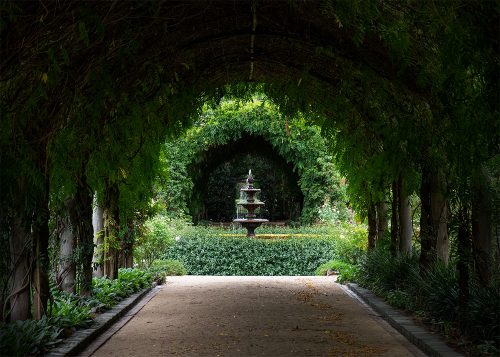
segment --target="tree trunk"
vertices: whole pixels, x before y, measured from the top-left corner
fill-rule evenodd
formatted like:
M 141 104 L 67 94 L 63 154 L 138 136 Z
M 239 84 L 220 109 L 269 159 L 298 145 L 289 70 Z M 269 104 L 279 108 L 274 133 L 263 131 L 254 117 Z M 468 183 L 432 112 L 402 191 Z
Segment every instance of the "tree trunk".
M 459 213 L 459 224 L 457 237 L 458 243 L 457 251 L 458 255 L 457 269 L 458 273 L 459 294 L 458 303 L 459 320 L 460 328 L 467 324 L 467 315 L 469 296 L 469 274 L 470 252 L 470 229 L 469 231 L 470 224 L 469 215 L 465 206 L 460 202 Z
M 41 201 L 36 213 L 33 228 L 33 234 L 35 246 L 35 262 L 33 280 L 34 284 L 33 289 L 33 318 L 37 320 L 41 319 L 47 312 L 47 305 L 50 293 L 49 282 L 49 258 L 48 254 L 49 238 L 49 218 L 48 195 L 48 180 L 45 186 L 45 193 L 41 199 Z
M 448 209 L 447 202 L 445 197 L 446 187 L 443 175 L 442 173 L 436 173 L 431 176 L 431 212 L 433 231 L 436 235 L 436 258 L 447 266 L 449 259 L 449 249 L 448 226 Z
M 134 227 L 132 223 L 127 225 L 127 232 L 122 242 L 120 251 L 119 256 L 119 267 L 124 268 L 133 268 L 133 254 L 134 232 Z
M 376 245 L 377 233 L 377 218 L 376 213 L 375 204 L 370 202 L 368 206 L 368 249 L 370 250 L 374 249 Z
M 69 215 L 65 211 L 65 217 L 61 218 L 59 223 L 60 225 L 59 232 L 60 230 L 60 245 L 59 268 L 57 278 L 57 282 L 59 285 L 61 290 L 73 293 L 76 293 L 76 266 L 74 257 L 74 253 L 76 246 L 76 240 L 70 220 Z
M 11 276 L 10 246 L 10 236 L 12 233 L 12 224 L 11 209 L 7 208 L 7 204 L 4 204 L 0 198 L 0 246 L 5 248 L 0 251 L 0 323 L 6 321 L 6 316 L 4 314 L 4 306 L 8 308 L 8 303 L 6 300 L 9 294 L 9 281 Z
M 118 276 L 118 252 L 116 248 L 110 247 L 105 251 L 104 257 L 104 261 L 103 270 L 104 276 L 108 278 L 109 279 L 116 279 Z
M 14 216 L 12 224 L 13 228 L 9 238 L 10 253 L 11 259 L 12 283 L 10 289 L 10 321 L 25 320 L 30 317 L 30 261 L 31 241 L 29 233 L 29 225 L 26 218 L 24 221 L 20 216 Z
M 119 193 L 117 185 L 112 185 L 107 187 L 105 195 L 104 221 L 105 227 L 105 247 L 106 247 L 104 255 L 104 275 L 111 279 L 116 279 L 118 276 L 118 258 L 119 236 L 119 229 L 120 225 L 119 220 L 119 208 L 118 203 Z
M 429 171 L 425 167 L 422 171 L 422 178 L 420 190 L 421 209 L 420 226 L 420 230 L 421 252 L 419 262 L 421 273 L 425 274 L 432 266 L 436 260 L 436 236 L 434 232 L 431 218 L 432 214 L 431 209 L 431 176 Z
M 99 277 L 103 277 L 104 275 L 103 267 L 104 257 L 104 212 L 101 206 L 97 203 L 95 203 L 92 219 L 93 226 L 94 240 L 96 247 L 93 254 L 94 276 Z
M 78 183 L 76 192 L 73 201 L 70 211 L 69 209 L 72 226 L 75 230 L 79 250 L 81 253 L 81 258 L 78 265 L 80 275 L 79 288 L 79 293 L 86 296 L 90 295 L 92 286 L 92 262 L 94 246 L 93 245 L 92 208 L 92 196 L 91 192 L 86 184 L 85 177 L 82 177 Z
M 491 252 L 492 238 L 492 223 L 491 219 L 492 215 L 490 200 L 487 188 L 486 182 L 484 181 L 485 175 L 481 175 L 475 184 L 475 189 L 472 206 L 472 238 L 475 266 L 481 283 L 485 286 L 489 286 L 491 282 L 491 276 L 492 256 Z
M 134 252 L 130 251 L 127 253 L 126 260 L 126 267 L 129 268 L 133 268 L 133 253 Z
M 399 251 L 404 254 L 410 254 L 412 250 L 412 240 L 413 232 L 411 212 L 411 207 L 408 193 L 407 191 L 406 182 L 402 176 L 400 176 L 399 183 L 399 201 L 398 205 L 399 211 L 399 218 L 400 238 Z
M 392 193 L 391 212 L 392 210 L 391 217 L 391 238 L 390 251 L 392 256 L 395 257 L 399 249 L 399 190 L 398 181 L 393 181 L 392 186 Z
M 422 173 L 422 180 L 420 193 L 421 205 L 421 216 L 420 225 L 421 247 L 420 266 L 422 270 L 427 270 L 438 260 L 446 264 L 449 259 L 449 242 L 447 229 L 448 209 L 444 193 L 445 191 L 445 185 L 442 173 L 432 172 L 425 167 Z
M 133 268 L 133 255 L 131 250 L 130 249 L 126 249 L 119 252 L 119 267 L 122 268 Z
M 376 204 L 377 226 L 377 240 L 378 240 L 382 239 L 384 235 L 388 228 L 388 208 L 386 202 L 380 202 Z

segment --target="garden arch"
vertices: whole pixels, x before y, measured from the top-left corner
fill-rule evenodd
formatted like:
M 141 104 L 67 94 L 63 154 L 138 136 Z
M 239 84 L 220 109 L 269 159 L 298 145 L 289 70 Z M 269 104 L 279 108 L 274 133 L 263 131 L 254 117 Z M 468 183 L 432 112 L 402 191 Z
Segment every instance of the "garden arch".
M 229 222 L 236 217 L 235 204 L 237 184 L 242 182 L 246 176 L 242 166 L 237 164 L 242 161 L 253 163 L 244 170 L 251 169 L 257 179 L 256 184 L 261 190 L 260 199 L 266 202 L 264 217 L 272 221 L 299 221 L 302 209 L 304 197 L 298 183 L 300 177 L 294 169 L 294 165 L 277 153 L 275 148 L 261 136 L 257 136 L 246 133 L 242 133 L 241 137 L 210 149 L 201 153 L 193 164 L 188 168 L 194 181 L 193 190 L 190 201 L 190 211 L 195 223 L 201 220 L 220 222 L 222 221 Z M 217 171 L 221 171 L 221 164 L 227 169 L 222 175 L 231 173 L 231 176 L 221 177 L 214 177 Z M 276 174 L 285 179 L 285 184 L 278 187 L 278 182 L 274 182 Z M 276 202 L 275 198 L 283 199 Z M 273 182 L 277 185 L 273 185 L 269 182 Z M 287 201 L 286 205 L 283 200 Z
M 205 215 L 203 204 L 206 200 L 203 192 L 209 176 L 218 165 L 244 153 L 253 152 L 268 157 L 282 168 L 289 180 L 290 185 L 297 208 L 298 214 L 294 213 L 293 218 L 301 218 L 304 223 L 311 223 L 317 219 L 318 209 L 326 201 L 333 203 L 338 202 L 339 206 L 345 206 L 345 188 L 341 182 L 341 178 L 328 153 L 325 139 L 321 135 L 319 127 L 309 124 L 303 116 L 288 117 L 280 113 L 277 107 L 265 99 L 254 98 L 252 102 L 244 104 L 233 101 L 226 101 L 214 109 L 206 109 L 202 114 L 201 123 L 187 131 L 186 135 L 171 143 L 167 143 L 165 151 L 166 161 L 172 163 L 171 173 L 185 171 L 183 176 L 176 175 L 172 180 L 185 181 L 182 185 L 166 182 L 165 186 L 168 193 L 169 185 L 177 190 L 178 186 L 187 187 L 181 197 L 172 191 L 165 195 L 179 201 L 188 202 L 192 205 L 190 211 L 196 221 Z M 172 199 L 166 206 L 176 207 Z
M 98 191 L 113 225 L 107 228 L 115 236 L 133 222 L 138 209 L 130 206 L 149 201 L 147 185 L 152 180 L 155 154 L 166 134 L 184 129 L 203 101 L 220 98 L 224 93 L 243 94 L 257 82 L 267 83 L 263 88 L 284 113 L 312 110 L 318 114 L 317 120 L 345 138 L 342 161 L 356 191 L 352 196 L 362 202 L 369 216 L 375 202 L 387 193 L 380 189 L 412 168 L 421 175 L 422 223 L 422 268 L 429 267 L 441 254 L 437 247 L 441 218 L 433 215 L 450 191 L 466 214 L 474 206 L 474 219 L 463 216 L 461 233 L 474 229 L 477 264 L 482 279 L 487 283 L 491 239 L 490 218 L 483 164 L 498 155 L 498 37 L 498 12 L 494 2 L 464 2 L 452 7 L 448 2 L 412 3 L 393 1 L 348 2 L 344 1 L 300 2 L 268 1 L 90 2 L 7 1 L 2 3 L 0 83 L 2 120 L 0 124 L 1 168 L 0 226 L 5 245 L 10 241 L 10 253 L 2 260 L 4 269 L 13 261 L 13 276 L 34 278 L 17 280 L 11 287 L 17 304 L 12 313 L 13 320 L 27 318 L 32 300 L 36 319 L 45 313 L 49 292 L 47 268 L 49 228 L 49 200 L 74 203 L 79 208 L 72 222 L 86 247 L 92 247 L 92 232 L 89 215 L 93 192 Z M 85 265 L 85 283 L 89 284 L 90 249 L 85 249 Z M 460 237 L 464 247 L 470 247 L 466 233 Z M 33 239 L 33 253 L 24 247 Z M 451 178 L 445 190 L 443 176 Z M 29 299 L 31 283 L 36 296 Z M 114 277 L 116 266 L 111 266 L 109 275 Z M 110 252 L 111 263 L 118 252 Z

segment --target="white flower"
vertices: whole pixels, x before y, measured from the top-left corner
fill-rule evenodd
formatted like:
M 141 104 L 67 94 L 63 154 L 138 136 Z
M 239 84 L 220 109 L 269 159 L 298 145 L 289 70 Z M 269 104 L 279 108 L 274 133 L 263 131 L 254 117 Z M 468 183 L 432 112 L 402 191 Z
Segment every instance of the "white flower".
M 176 236 L 175 239 L 175 241 L 180 241 L 181 237 L 180 236 Z

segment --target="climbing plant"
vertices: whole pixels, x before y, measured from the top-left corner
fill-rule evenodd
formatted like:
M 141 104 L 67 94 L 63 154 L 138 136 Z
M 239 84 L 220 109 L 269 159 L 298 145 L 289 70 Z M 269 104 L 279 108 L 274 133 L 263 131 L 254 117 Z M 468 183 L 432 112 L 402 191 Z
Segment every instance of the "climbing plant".
M 11 1 L 0 2 L 1 69 L 0 73 L 0 240 L 10 250 L 2 259 L 2 319 L 20 320 L 44 315 L 49 294 L 47 253 L 50 223 L 66 219 L 68 201 L 83 203 L 86 241 L 93 239 L 89 235 L 90 198 L 95 192 L 108 211 L 108 238 L 122 239 L 130 222 L 146 215 L 152 185 L 156 186 L 156 201 L 165 203 L 165 208 L 187 213 L 189 192 L 197 181 L 199 162 L 188 164 L 194 151 L 229 142 L 235 129 L 264 137 L 296 167 L 305 198 L 303 216 L 308 221 L 316 212 L 307 210 L 335 192 L 321 191 L 336 185 L 324 185 L 324 172 L 334 172 L 333 161 L 348 180 L 350 202 L 367 215 L 374 229 L 374 207 L 392 198 L 392 217 L 410 192 L 419 194 L 421 209 L 419 229 L 420 273 L 424 277 L 436 261 L 449 262 L 449 240 L 456 243 L 460 311 L 468 308 L 470 275 L 477 273 L 483 286 L 492 285 L 499 254 L 498 238 L 491 233 L 498 229 L 499 106 L 498 5 L 495 1 L 462 1 L 366 0 L 305 2 L 149 2 Z M 217 103 L 224 95 L 249 99 L 257 88 L 271 99 L 280 114 L 259 122 L 257 116 L 268 110 L 264 104 L 244 113 L 236 129 L 229 114 L 219 123 L 208 114 L 217 110 L 205 108 L 204 116 L 185 137 L 197 145 L 182 152 L 169 141 L 158 159 L 157 152 L 168 134 L 182 132 L 206 102 Z M 303 157 L 318 149 L 316 140 L 309 147 L 300 135 L 311 132 L 310 121 L 320 125 L 336 157 L 312 162 Z M 151 183 L 158 160 L 164 164 L 158 175 L 169 182 L 166 189 L 160 189 L 162 181 Z M 287 118 L 291 135 L 285 134 Z M 172 154 L 182 160 L 168 159 Z
M 291 117 L 281 114 L 271 102 L 262 97 L 249 102 L 241 102 L 227 99 L 215 108 L 206 107 L 193 127 L 177 140 L 166 142 L 163 151 L 167 167 L 164 180 L 164 190 L 159 193 L 164 201 L 166 210 L 184 215 L 191 203 L 191 213 L 195 213 L 199 193 L 190 192 L 195 185 L 206 174 L 203 170 L 205 157 L 204 153 L 239 139 L 246 134 L 264 138 L 281 157 L 292 164 L 299 177 L 298 183 L 304 197 L 302 219 L 303 223 L 313 223 L 318 217 L 318 209 L 326 202 L 336 203 L 342 209 L 346 209 L 345 184 L 334 165 L 318 126 L 311 125 L 304 116 L 298 115 Z

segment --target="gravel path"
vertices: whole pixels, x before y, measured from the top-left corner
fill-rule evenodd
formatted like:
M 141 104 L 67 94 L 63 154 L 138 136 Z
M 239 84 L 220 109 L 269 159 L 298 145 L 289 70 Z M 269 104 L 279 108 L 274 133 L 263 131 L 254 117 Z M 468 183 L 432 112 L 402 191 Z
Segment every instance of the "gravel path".
M 92 356 L 339 356 L 424 356 L 421 352 L 408 342 L 369 309 L 350 295 L 330 277 L 241 277 L 186 276 L 169 278 L 167 283 L 157 295 L 150 301 L 122 328 Z

